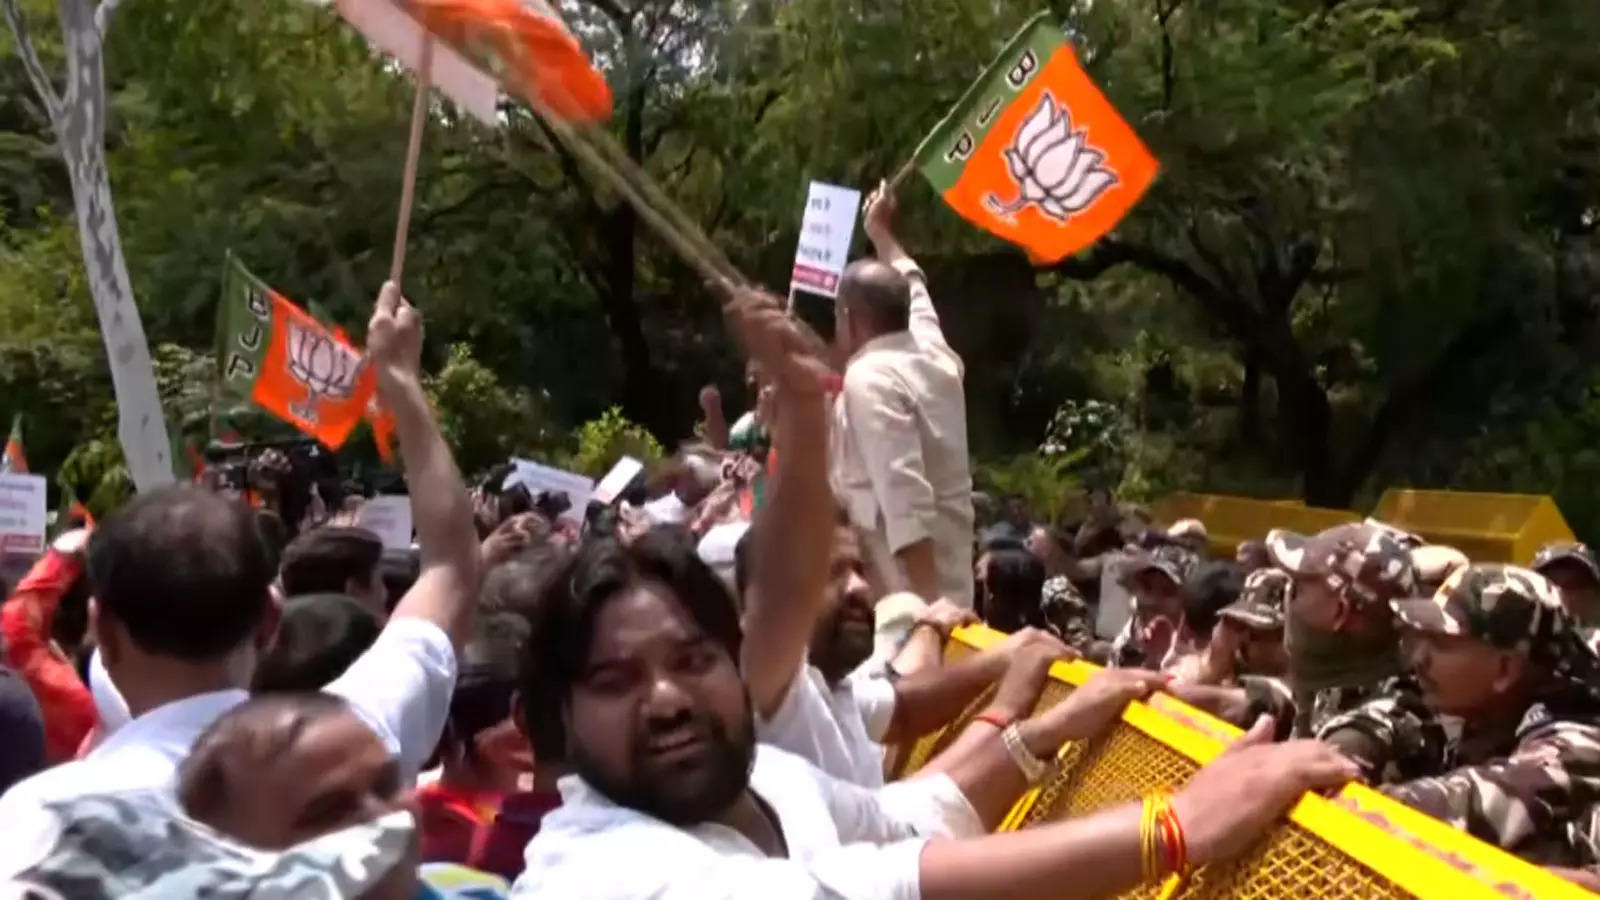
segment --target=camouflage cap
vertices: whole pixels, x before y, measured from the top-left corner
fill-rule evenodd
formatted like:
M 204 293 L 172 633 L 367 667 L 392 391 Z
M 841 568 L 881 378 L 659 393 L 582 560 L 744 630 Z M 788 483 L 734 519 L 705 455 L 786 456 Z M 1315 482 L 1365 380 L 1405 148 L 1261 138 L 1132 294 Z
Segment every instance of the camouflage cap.
M 1124 561 L 1120 581 L 1125 585 L 1144 572 L 1155 571 L 1164 575 L 1180 586 L 1184 584 L 1197 563 L 1194 554 L 1186 548 L 1173 544 L 1164 544 L 1130 553 Z
M 1273 530 L 1267 537 L 1268 552 L 1275 565 L 1296 577 L 1324 577 L 1331 588 L 1344 594 L 1359 605 L 1382 603 L 1415 595 L 1417 579 L 1415 567 L 1407 548 L 1394 529 L 1376 523 L 1364 522 L 1335 526 L 1310 538 L 1281 529 Z
M 1263 569 L 1252 573 L 1246 579 L 1238 600 L 1219 611 L 1218 615 L 1256 629 L 1274 629 L 1283 627 L 1286 601 L 1293 582 L 1288 573 L 1275 569 Z
M 1475 564 L 1453 573 L 1431 599 L 1410 599 L 1393 601 L 1392 607 L 1405 626 L 1430 632 L 1478 638 L 1498 648 L 1524 654 L 1555 669 L 1558 674 L 1583 675 L 1597 670 L 1595 655 L 1583 641 L 1575 624 L 1562 607 L 1555 586 L 1545 577 L 1529 569 L 1501 564 Z
M 1600 583 L 1600 563 L 1593 552 L 1584 543 L 1570 542 L 1553 542 L 1545 545 L 1535 555 L 1531 568 L 1542 574 L 1547 574 L 1547 569 L 1561 563 L 1570 563 L 1581 567 L 1596 583 Z

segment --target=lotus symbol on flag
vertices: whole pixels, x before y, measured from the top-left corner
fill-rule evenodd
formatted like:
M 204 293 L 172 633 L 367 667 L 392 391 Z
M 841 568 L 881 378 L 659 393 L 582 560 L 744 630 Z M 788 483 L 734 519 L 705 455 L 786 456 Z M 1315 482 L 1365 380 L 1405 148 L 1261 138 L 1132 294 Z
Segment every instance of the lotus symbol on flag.
M 287 363 L 290 375 L 307 387 L 309 394 L 303 405 L 297 405 L 296 412 L 312 422 L 317 420 L 316 409 L 322 398 L 340 400 L 348 399 L 353 394 L 361 373 L 362 359 L 349 347 L 335 340 L 325 332 L 292 320 L 287 323 Z
M 1084 129 L 1073 130 L 1068 108 L 1058 105 L 1052 94 L 1045 90 L 1038 106 L 1020 126 L 1012 144 L 1003 151 L 1007 165 L 1021 192 L 1014 202 L 1004 204 L 992 194 L 985 196 L 985 204 L 997 215 L 1009 215 L 1031 205 L 1050 218 L 1063 222 L 1092 205 L 1103 193 L 1119 181 L 1116 172 L 1103 166 L 1105 153 L 1088 145 Z

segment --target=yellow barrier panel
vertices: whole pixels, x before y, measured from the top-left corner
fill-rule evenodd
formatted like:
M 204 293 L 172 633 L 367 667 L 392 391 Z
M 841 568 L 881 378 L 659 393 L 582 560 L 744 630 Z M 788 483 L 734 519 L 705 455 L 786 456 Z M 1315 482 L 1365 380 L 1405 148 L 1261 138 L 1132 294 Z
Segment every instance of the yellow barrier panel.
M 1194 871 L 1185 879 L 1143 886 L 1123 895 L 1130 898 L 1204 898 L 1243 897 L 1273 900 L 1439 897 L 1461 900 L 1520 898 L 1547 900 L 1593 900 L 1595 895 L 1360 785 L 1349 785 L 1332 799 L 1306 794 L 1291 811 L 1288 820 L 1243 857 Z M 1019 801 L 1001 825 L 1003 831 L 1081 815 L 1179 785 L 1240 734 L 1239 730 L 1164 694 L 1129 706 L 1119 723 L 1098 738 L 1062 747 L 1059 772 Z M 1098 670 L 1084 662 L 1054 665 L 1041 708 L 1058 701 Z M 981 626 L 958 629 L 946 649 L 947 661 L 993 646 L 1006 636 Z M 953 735 L 977 712 L 976 706 L 946 730 Z M 925 756 L 899 774 L 911 772 L 929 757 Z
M 1310 535 L 1337 525 L 1361 520 L 1362 516 L 1352 511 L 1307 507 L 1301 501 L 1287 500 L 1272 501 L 1232 496 L 1186 493 L 1180 492 L 1161 499 L 1149 507 L 1152 515 L 1163 527 L 1185 518 L 1197 518 L 1206 525 L 1213 553 L 1231 558 L 1240 542 L 1262 539 L 1272 528 L 1283 528 Z
M 1529 564 L 1539 547 L 1552 540 L 1573 541 L 1573 532 L 1549 496 L 1390 489 L 1383 494 L 1373 516 L 1436 543 L 1454 545 L 1474 561 Z

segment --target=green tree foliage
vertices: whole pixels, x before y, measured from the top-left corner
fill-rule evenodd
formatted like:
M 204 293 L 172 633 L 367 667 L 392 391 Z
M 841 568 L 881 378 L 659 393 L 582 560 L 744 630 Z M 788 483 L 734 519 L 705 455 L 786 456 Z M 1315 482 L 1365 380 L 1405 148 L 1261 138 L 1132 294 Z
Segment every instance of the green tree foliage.
M 1359 506 L 1390 485 L 1552 490 L 1575 523 L 1600 527 L 1590 448 L 1600 443 L 1600 420 L 1589 413 L 1595 380 L 1600 174 L 1600 7 L 1587 0 L 1133 0 L 1049 2 L 1092 75 L 1163 163 L 1157 186 L 1112 237 L 1043 273 L 956 218 L 914 179 L 902 193 L 904 238 L 927 266 L 948 332 L 965 359 L 973 450 L 992 459 L 1032 458 L 1064 401 L 1116 408 L 1116 449 L 1073 464 L 1071 479 L 1143 496 L 1183 486 Z M 107 50 L 110 173 L 134 286 L 153 344 L 194 349 L 208 346 L 226 249 L 291 298 L 319 301 L 356 336 L 386 268 L 412 84 L 322 5 L 142 0 L 122 4 Z M 619 412 L 668 444 L 691 431 L 698 386 L 714 380 L 732 397 L 741 367 L 696 276 L 517 104 L 497 130 L 463 119 L 441 101 L 428 122 L 405 287 L 428 318 L 431 382 L 469 470 L 516 450 L 552 451 L 563 430 Z M 866 185 L 897 170 L 1002 41 L 1041 4 L 984 0 L 562 0 L 560 5 L 607 75 L 618 103 L 610 134 L 745 272 L 775 287 L 786 283 L 806 180 Z M 79 264 L 65 179 L 8 38 L 0 38 L 0 387 L 28 417 L 30 450 L 44 468 L 105 431 L 110 393 Z M 47 67 L 61 62 L 51 2 L 23 0 Z M 206 395 L 161 378 L 175 429 Z M 159 368 L 185 367 L 163 347 Z
M 551 437 L 542 427 L 543 421 L 536 401 L 528 389 L 503 385 L 496 374 L 475 358 L 471 345 L 458 343 L 450 347 L 447 361 L 440 371 L 426 378 L 425 389 L 438 415 L 443 433 L 455 451 L 458 464 L 466 474 L 483 472 L 513 455 L 535 455 L 551 443 Z
M 571 469 L 594 478 L 600 478 L 625 456 L 630 456 L 649 466 L 665 456 L 662 446 L 648 430 L 630 421 L 624 416 L 620 407 L 611 407 L 598 418 L 585 423 L 576 431 L 577 446 L 570 462 Z

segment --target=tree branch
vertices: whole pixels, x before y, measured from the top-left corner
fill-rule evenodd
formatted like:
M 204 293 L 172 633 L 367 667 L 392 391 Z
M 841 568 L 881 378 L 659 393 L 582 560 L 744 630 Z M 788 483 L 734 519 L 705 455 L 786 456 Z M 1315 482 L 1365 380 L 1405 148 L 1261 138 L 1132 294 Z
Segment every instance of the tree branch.
M 97 33 L 103 41 L 112 17 L 122 0 L 101 0 L 94 13 L 94 22 Z
M 24 16 L 17 4 L 17 0 L 0 0 L 0 5 L 12 33 L 27 75 L 38 97 L 53 128 L 61 109 L 61 102 L 38 56 L 36 48 L 31 39 Z
M 1340 470 L 1339 487 L 1347 495 L 1352 494 L 1375 466 L 1397 428 L 1415 417 L 1417 411 L 1428 403 L 1460 366 L 1518 330 L 1521 321 L 1512 307 L 1505 307 L 1459 331 L 1431 363 L 1408 377 L 1396 381 L 1375 414 L 1362 442 Z

